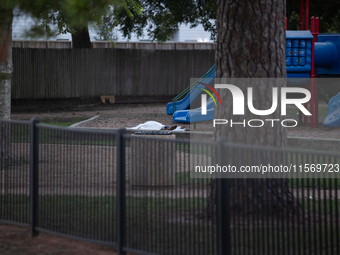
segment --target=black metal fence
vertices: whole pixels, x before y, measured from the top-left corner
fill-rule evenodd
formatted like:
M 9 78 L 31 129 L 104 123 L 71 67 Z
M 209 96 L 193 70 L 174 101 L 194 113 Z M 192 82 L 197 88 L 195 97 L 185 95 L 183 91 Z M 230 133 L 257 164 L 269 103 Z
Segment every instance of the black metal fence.
M 339 254 L 339 210 L 338 189 L 340 182 L 337 178 L 303 178 L 299 176 L 272 179 L 241 179 L 216 179 L 213 173 L 210 178 L 190 178 L 190 171 L 195 161 L 202 165 L 227 164 L 231 162 L 236 166 L 241 162 L 256 165 L 262 162 L 283 162 L 287 165 L 299 166 L 324 164 L 336 166 L 340 160 L 337 153 L 308 152 L 233 145 L 222 141 L 215 143 L 156 138 L 127 134 L 120 130 L 116 132 L 107 131 L 61 128 L 32 122 L 0 121 L 1 144 L 0 187 L 0 221 L 30 227 L 32 236 L 42 232 L 113 246 L 121 255 L 128 251 L 146 254 Z M 222 146 L 227 154 L 220 153 Z

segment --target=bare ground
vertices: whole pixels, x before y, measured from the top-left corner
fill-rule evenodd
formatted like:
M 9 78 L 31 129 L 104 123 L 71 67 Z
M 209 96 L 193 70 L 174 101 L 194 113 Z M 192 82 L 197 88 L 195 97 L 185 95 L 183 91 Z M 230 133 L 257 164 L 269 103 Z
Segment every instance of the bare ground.
M 85 255 L 113 255 L 117 254 L 114 249 L 110 247 L 73 240 L 43 233 L 40 233 L 38 237 L 30 238 L 29 233 L 29 229 L 24 227 L 20 227 L 4 224 L 0 224 L 0 254 L 3 255 L 23 254 L 32 255 Z
M 100 115 L 100 118 L 91 123 L 84 125 L 84 127 L 111 128 L 133 127 L 150 120 L 157 121 L 165 125 L 173 125 L 172 116 L 166 115 L 166 104 L 118 104 L 106 106 L 88 107 L 83 110 L 80 108 L 70 108 L 64 111 L 24 112 L 18 112 L 12 113 L 11 118 L 19 120 L 28 120 L 34 117 L 36 117 L 44 122 L 73 121 L 77 119 L 82 120 Z M 300 126 L 293 128 L 287 128 L 287 135 L 294 137 L 304 137 L 330 139 L 340 139 L 340 128 L 333 128 L 325 127 L 320 123 L 318 128 L 311 129 L 307 126 Z M 208 131 L 213 131 L 211 122 L 207 122 L 205 123 L 197 123 L 196 125 L 178 124 L 185 127 L 187 130 Z
M 11 117 L 12 119 L 21 120 L 29 120 L 34 117 L 45 121 L 46 122 L 56 122 L 62 120 L 68 120 L 78 118 L 90 118 L 98 115 L 109 116 L 125 117 L 134 116 L 139 116 L 143 115 L 151 118 L 159 116 L 167 116 L 165 112 L 165 104 L 118 104 L 114 105 L 98 107 L 87 107 L 84 111 L 79 108 L 69 108 L 62 111 L 61 110 L 49 111 L 36 111 L 12 112 Z

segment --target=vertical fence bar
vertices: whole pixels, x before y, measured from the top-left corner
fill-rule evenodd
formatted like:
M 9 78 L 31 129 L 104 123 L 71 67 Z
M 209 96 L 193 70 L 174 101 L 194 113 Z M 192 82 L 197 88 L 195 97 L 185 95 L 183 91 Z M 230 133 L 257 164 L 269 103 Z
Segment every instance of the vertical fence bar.
M 38 196 L 39 174 L 38 164 L 39 156 L 39 131 L 36 125 L 40 121 L 37 119 L 32 117 L 31 121 L 30 134 L 30 206 L 29 210 L 30 214 L 30 233 L 31 237 L 39 235 L 35 228 L 36 228 L 38 220 Z
M 126 245 L 126 207 L 125 184 L 126 179 L 125 168 L 125 138 L 122 136 L 126 133 L 124 129 L 121 129 L 117 132 L 116 137 L 117 161 L 117 183 L 116 206 L 116 217 L 117 225 L 116 223 L 117 241 L 117 251 L 118 255 L 127 255 L 123 250 Z
M 219 177 L 221 178 L 217 178 L 217 247 L 219 255 L 231 255 L 230 238 L 230 228 L 229 195 L 229 179 Z M 217 145 L 217 160 L 218 164 L 222 167 L 225 161 L 226 160 L 222 160 L 228 157 L 223 154 L 223 146 L 226 142 L 226 139 L 221 139 Z

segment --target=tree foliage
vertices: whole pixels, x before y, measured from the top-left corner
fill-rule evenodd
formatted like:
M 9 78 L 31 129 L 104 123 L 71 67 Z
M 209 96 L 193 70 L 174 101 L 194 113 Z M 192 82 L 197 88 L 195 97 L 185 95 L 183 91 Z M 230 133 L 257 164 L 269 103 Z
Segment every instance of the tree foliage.
M 142 36 L 146 28 L 147 34 L 152 40 L 161 41 L 165 41 L 170 39 L 181 24 L 187 24 L 191 27 L 195 27 L 201 23 L 205 30 L 211 33 L 211 39 L 216 41 L 216 12 L 217 8 L 215 0 L 184 0 L 180 1 L 166 0 L 100 0 L 96 1 L 88 0 L 2 0 L 2 9 L 14 9 L 15 5 L 19 7 L 21 11 L 28 13 L 39 20 L 39 24 L 32 28 L 30 35 L 48 35 L 52 36 L 59 33 L 75 32 L 75 27 L 82 27 L 87 28 L 88 22 L 92 22 L 98 25 L 101 31 L 100 38 L 112 38 L 112 31 L 117 28 L 122 32 L 124 37 L 131 38 L 131 34 L 134 33 L 138 36 Z M 310 0 L 310 16 L 315 16 L 320 17 L 320 32 L 340 32 L 340 2 L 331 0 L 317 1 L 319 0 Z M 300 1 L 292 0 L 287 0 L 287 6 L 288 28 L 294 30 L 298 29 Z M 53 30 L 49 24 L 55 24 L 57 29 Z
M 205 30 L 211 32 L 213 41 L 216 39 L 216 12 L 217 8 L 215 0 L 185 0 L 181 1 L 165 0 L 138 0 L 138 2 L 144 9 L 143 15 L 139 16 L 128 17 L 122 7 L 117 8 L 111 12 L 105 22 L 111 27 L 119 27 L 124 36 L 129 37 L 131 33 L 135 33 L 140 36 L 143 34 L 143 28 L 147 28 L 148 36 L 155 40 L 165 41 L 171 37 L 173 32 L 183 23 L 194 27 L 201 23 Z M 328 0 L 321 1 L 315 0 L 310 0 L 310 16 L 320 17 L 320 32 L 340 32 L 340 1 Z M 300 1 L 294 0 L 287 0 L 287 15 L 289 23 L 289 29 L 296 30 L 298 29 Z
M 192 28 L 200 24 L 204 27 L 205 30 L 211 33 L 211 39 L 216 41 L 216 16 L 217 6 L 215 0 L 184 0 L 180 1 L 166 0 L 138 0 L 138 2 L 144 9 L 143 15 L 135 15 L 131 18 L 126 15 L 124 8 L 120 7 L 113 10 L 106 21 L 110 28 L 118 27 L 125 37 L 130 37 L 131 33 L 135 33 L 140 37 L 143 33 L 143 29 L 146 28 L 147 34 L 152 40 L 165 41 L 171 38 L 174 32 L 178 29 L 180 24 L 189 24 Z M 340 1 L 326 0 L 322 1 L 316 0 L 310 0 L 310 16 L 320 17 L 320 32 L 340 32 Z M 298 30 L 300 0 L 288 0 L 286 5 L 288 21 L 289 21 L 288 28 L 294 30 Z
M 312 16 L 320 18 L 320 33 L 329 33 L 340 32 L 340 1 L 328 0 L 319 1 L 317 0 L 310 0 L 310 4 L 309 13 L 310 17 Z M 299 19 L 300 1 L 292 0 L 287 0 L 287 5 L 288 29 L 293 30 L 299 30 Z
M 153 40 L 160 41 L 165 41 L 170 39 L 175 31 L 179 28 L 180 24 L 189 24 L 191 28 L 201 24 L 203 25 L 204 29 L 212 33 L 212 39 L 216 38 L 215 18 L 216 20 L 216 4 L 214 0 L 184 0 L 180 1 L 164 0 L 139 0 L 138 3 L 142 6 L 144 10 L 142 15 L 133 15 L 133 17 L 127 16 L 124 8 L 122 7 L 114 8 L 110 14 L 110 18 L 105 22 L 109 22 L 111 27 L 118 27 L 123 34 L 124 37 L 130 38 L 132 33 L 135 33 L 138 37 L 143 35 L 144 27 L 147 31 L 147 35 Z M 133 11 L 132 14 L 138 14 Z
M 68 33 L 66 32 L 74 33 L 76 32 L 74 28 L 87 29 L 88 23 L 91 22 L 100 23 L 103 16 L 106 16 L 111 8 L 122 8 L 125 12 L 125 14 L 128 18 L 133 16 L 132 12 L 137 14 L 141 14 L 142 9 L 140 5 L 133 0 L 98 0 L 94 1 L 90 0 L 2 0 L 2 9 L 14 10 L 16 8 L 22 12 L 29 15 L 37 20 L 37 24 L 33 26 L 30 32 L 30 35 L 46 35 L 51 36 L 60 33 Z M 53 29 L 50 24 L 56 25 L 57 29 Z

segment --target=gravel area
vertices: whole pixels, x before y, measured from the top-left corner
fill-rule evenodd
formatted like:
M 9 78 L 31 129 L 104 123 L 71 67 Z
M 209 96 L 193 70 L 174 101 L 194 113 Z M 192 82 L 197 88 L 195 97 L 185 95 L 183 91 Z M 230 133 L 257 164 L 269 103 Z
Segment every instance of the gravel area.
M 150 120 L 157 121 L 165 125 L 173 125 L 172 116 L 166 115 L 165 111 L 166 107 L 166 104 L 116 104 L 118 105 L 103 106 L 90 110 L 72 109 L 68 111 L 35 112 L 13 113 L 11 119 L 28 120 L 35 116 L 42 120 L 63 119 L 71 120 L 74 118 L 80 118 L 87 119 L 99 115 L 101 116 L 93 122 L 83 125 L 83 127 L 108 128 L 117 129 L 115 128 L 133 127 Z M 319 127 L 312 129 L 307 126 L 300 126 L 293 128 L 287 128 L 287 132 L 288 136 L 293 137 L 318 138 L 325 139 L 340 139 L 340 128 L 328 128 L 319 123 Z M 211 123 L 197 123 L 196 125 L 180 124 L 180 126 L 184 126 L 187 130 L 212 132 L 213 130 Z M 324 107 L 328 106 L 320 102 L 319 104 Z M 290 118 L 295 118 L 298 116 L 286 116 Z M 320 121 L 323 119 L 320 116 Z
M 36 254 L 44 255 L 107 255 L 115 255 L 117 254 L 114 248 L 102 245 L 87 243 L 89 242 L 77 241 L 53 235 L 44 233 L 39 233 L 39 236 L 33 238 L 29 238 L 30 232 L 27 227 L 22 227 L 7 225 L 1 222 L 0 227 L 0 255 L 38 255 Z M 133 255 L 133 253 L 127 253 L 127 255 Z
M 147 121 L 157 121 L 165 125 L 173 125 L 172 116 L 167 115 L 164 113 L 165 107 L 163 106 L 161 107 L 147 107 L 133 108 L 133 114 L 105 115 L 100 115 L 100 117 L 94 121 L 82 126 L 85 127 L 108 128 L 117 129 L 115 128 L 133 127 L 138 125 Z M 324 127 L 320 122 L 317 128 L 309 128 L 309 126 L 299 126 L 292 128 L 287 128 L 287 135 L 290 137 L 319 138 L 322 139 L 340 139 L 340 128 L 334 128 Z M 176 124 L 182 126 L 187 129 L 185 130 L 196 131 L 213 132 L 212 122 L 204 122 L 200 123 L 196 123 L 196 125 L 191 124 Z
M 334 140 L 336 139 L 340 139 L 340 127 L 334 128 L 325 127 L 320 123 L 318 128 L 311 128 L 302 126 L 293 128 L 288 128 L 287 131 L 288 136 L 293 137 L 300 137 L 313 138 L 330 139 Z

